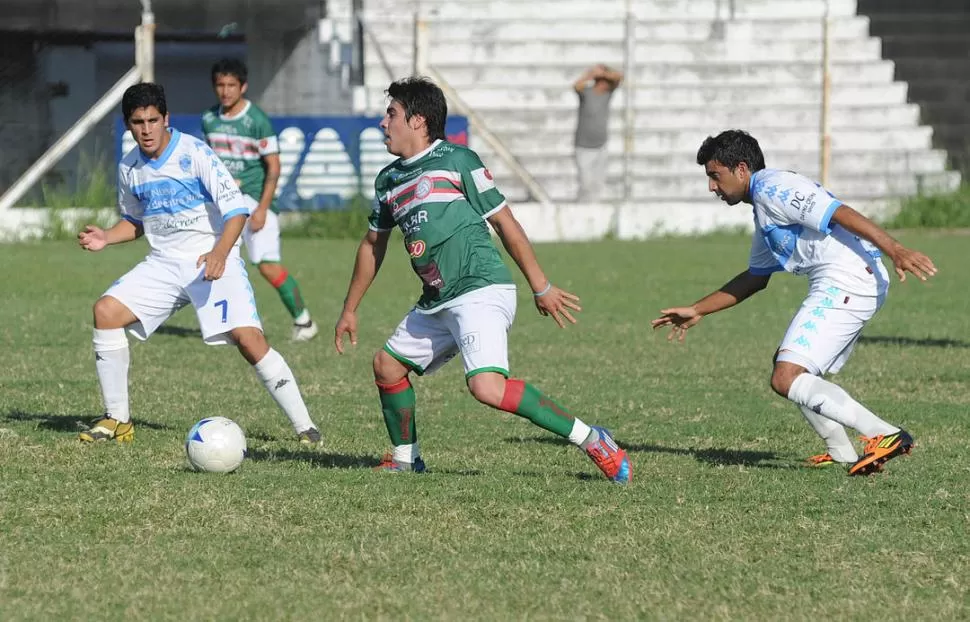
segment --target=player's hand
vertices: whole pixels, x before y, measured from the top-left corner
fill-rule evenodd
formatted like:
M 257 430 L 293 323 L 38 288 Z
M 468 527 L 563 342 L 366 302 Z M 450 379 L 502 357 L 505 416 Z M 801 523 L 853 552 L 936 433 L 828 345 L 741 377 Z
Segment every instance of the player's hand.
M 82 249 L 94 252 L 99 251 L 107 246 L 107 237 L 104 230 L 96 226 L 88 225 L 78 235 L 79 243 Z
M 544 316 L 551 316 L 561 329 L 565 327 L 563 319 L 575 325 L 576 320 L 569 311 L 581 311 L 581 307 L 578 305 L 579 297 L 569 292 L 563 290 L 551 284 L 547 292 L 534 298 L 536 307 L 540 314 Z
M 925 255 L 917 251 L 900 246 L 890 257 L 894 264 L 894 269 L 899 278 L 900 282 L 905 282 L 906 278 L 906 272 L 910 272 L 922 281 L 926 281 L 927 277 L 934 276 L 937 270 L 931 259 Z
M 266 216 L 266 209 L 258 209 L 250 215 L 248 222 L 249 229 L 253 233 L 260 231 L 265 226 Z
M 340 355 L 344 353 L 343 335 L 346 333 L 350 335 L 350 345 L 357 346 L 357 317 L 354 311 L 343 310 L 334 328 L 334 342 L 336 350 Z
M 213 281 L 218 279 L 224 274 L 227 256 L 219 251 L 214 250 L 202 255 L 198 258 L 197 267 L 198 268 L 205 264 L 204 280 Z
M 688 329 L 697 324 L 704 317 L 693 307 L 675 307 L 661 310 L 662 316 L 650 322 L 654 329 L 666 326 L 671 326 L 671 331 L 668 337 L 668 341 L 672 341 L 676 337 L 680 342 L 684 341 Z

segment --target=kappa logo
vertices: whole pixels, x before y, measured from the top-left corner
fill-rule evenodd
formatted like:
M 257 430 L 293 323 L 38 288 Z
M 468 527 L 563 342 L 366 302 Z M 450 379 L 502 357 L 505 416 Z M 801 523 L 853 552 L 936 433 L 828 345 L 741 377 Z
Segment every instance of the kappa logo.
M 415 240 L 407 245 L 407 249 L 409 254 L 412 258 L 417 258 L 422 257 L 426 250 L 426 243 L 422 240 Z
M 433 189 L 434 185 L 432 179 L 424 175 L 418 182 L 415 189 L 415 199 L 421 200 L 429 196 Z

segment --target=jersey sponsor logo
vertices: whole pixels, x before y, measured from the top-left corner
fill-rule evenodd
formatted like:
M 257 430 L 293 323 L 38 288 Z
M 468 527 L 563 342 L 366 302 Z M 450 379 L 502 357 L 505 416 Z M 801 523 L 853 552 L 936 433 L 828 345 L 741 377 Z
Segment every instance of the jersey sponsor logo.
M 422 224 L 428 222 L 428 212 L 425 210 L 420 210 L 410 215 L 406 220 L 402 220 L 399 224 L 400 227 L 405 236 L 411 236 L 419 232 Z
M 481 193 L 495 188 L 495 184 L 492 176 L 488 169 L 484 167 L 478 169 L 472 170 L 471 174 L 477 191 Z
M 808 216 L 812 214 L 817 204 L 816 197 L 816 191 L 806 196 L 796 190 L 794 193 L 794 197 L 790 203 L 790 207 L 798 212 L 801 221 L 805 221 Z
M 420 258 L 425 253 L 426 249 L 426 243 L 422 240 L 416 240 L 407 244 L 407 248 L 409 255 L 413 258 Z

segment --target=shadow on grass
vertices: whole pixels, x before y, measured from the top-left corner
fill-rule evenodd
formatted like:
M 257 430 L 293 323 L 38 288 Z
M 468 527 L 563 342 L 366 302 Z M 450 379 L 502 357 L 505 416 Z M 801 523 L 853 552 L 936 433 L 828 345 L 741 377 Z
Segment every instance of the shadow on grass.
M 798 468 L 799 464 L 794 464 L 787 458 L 772 452 L 728 449 L 724 448 L 681 448 L 669 447 L 653 444 L 631 444 L 623 443 L 621 438 L 620 445 L 630 453 L 661 453 L 692 457 L 702 463 L 714 466 L 741 466 L 772 469 L 789 469 Z M 514 443 L 533 443 L 563 446 L 571 445 L 567 440 L 557 437 L 535 437 L 533 438 L 507 438 L 505 442 Z
M 632 453 L 660 453 L 692 457 L 700 462 L 714 466 L 741 466 L 772 469 L 791 469 L 798 468 L 799 464 L 793 464 L 790 459 L 768 451 L 739 450 L 723 448 L 677 448 L 651 444 L 623 444 L 624 449 Z
M 190 328 L 178 326 L 172 326 L 162 325 L 153 333 L 157 335 L 165 335 L 185 338 L 192 337 L 201 339 L 201 334 L 198 328 Z
M 933 339 L 929 338 L 917 339 L 907 337 L 889 336 L 860 336 L 859 343 L 866 344 L 906 346 L 948 348 L 970 348 L 970 342 L 951 339 Z
M 65 432 L 76 432 L 89 428 L 88 423 L 96 417 L 80 417 L 73 415 L 63 415 L 39 413 L 29 413 L 19 410 L 11 410 L 1 416 L 0 420 L 8 422 L 33 423 L 37 429 Z M 172 426 L 139 419 L 135 420 L 136 428 L 143 427 L 155 430 L 173 430 Z
M 296 461 L 305 462 L 321 468 L 340 469 L 366 469 L 376 467 L 381 461 L 373 456 L 332 454 L 312 449 L 291 450 L 287 449 L 272 450 L 257 448 L 247 450 L 247 458 L 256 461 L 274 462 L 283 461 Z

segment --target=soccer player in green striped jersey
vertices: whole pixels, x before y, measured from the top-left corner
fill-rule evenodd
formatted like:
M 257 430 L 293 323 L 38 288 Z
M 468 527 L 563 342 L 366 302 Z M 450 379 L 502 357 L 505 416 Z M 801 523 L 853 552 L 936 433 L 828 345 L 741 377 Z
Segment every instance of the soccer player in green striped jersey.
M 377 204 L 371 216 L 369 229 L 359 247 L 346 301 L 335 327 L 335 348 L 342 354 L 344 333 L 349 333 L 352 345 L 357 341 L 357 308 L 381 265 L 392 230 L 399 227 L 414 270 L 424 286 L 422 296 L 375 357 L 373 367 L 384 419 L 394 449 L 379 467 L 392 472 L 424 470 L 415 423 L 415 393 L 408 375 L 432 373 L 460 353 L 464 366 L 466 383 L 473 396 L 485 405 L 520 416 L 582 448 L 609 480 L 627 484 L 633 474 L 626 452 L 618 447 L 607 430 L 586 424 L 533 385 L 509 376 L 507 336 L 516 312 L 516 285 L 488 231 L 490 224 L 532 289 L 532 299 L 539 313 L 552 318 L 561 327 L 575 320 L 570 312 L 579 311 L 578 297 L 551 284 L 540 266 L 528 238 L 493 181 L 491 174 L 473 150 L 445 141 L 446 100 L 440 88 L 425 78 L 407 78 L 389 85 L 390 104 L 381 123 L 388 151 L 399 158 L 382 170 L 375 180 Z
M 257 265 L 259 272 L 276 290 L 294 321 L 292 336 L 294 341 L 306 341 L 317 335 L 318 329 L 305 306 L 297 281 L 281 263 L 281 248 L 278 210 L 274 199 L 280 168 L 278 141 L 268 116 L 256 105 L 244 97 L 247 90 L 247 68 L 240 60 L 224 59 L 216 63 L 211 70 L 212 84 L 220 103 L 202 114 L 202 124 L 206 140 L 222 160 L 244 194 L 251 202 L 251 215 L 242 236 L 251 262 Z

